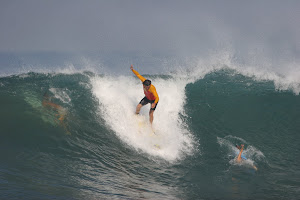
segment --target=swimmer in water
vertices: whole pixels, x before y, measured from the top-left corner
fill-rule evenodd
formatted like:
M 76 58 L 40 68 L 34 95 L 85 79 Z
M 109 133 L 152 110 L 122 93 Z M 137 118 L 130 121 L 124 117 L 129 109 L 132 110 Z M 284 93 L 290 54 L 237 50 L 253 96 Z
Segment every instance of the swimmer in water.
M 67 128 L 66 123 L 65 125 L 64 121 L 66 114 L 66 110 L 61 106 L 52 102 L 51 103 L 51 99 L 47 93 L 46 92 L 43 96 L 43 100 L 42 103 L 43 107 L 48 108 L 54 109 L 57 113 L 57 116 L 59 116 L 58 121 L 59 119 L 59 124 L 64 128 L 67 134 L 71 134 L 70 133 Z
M 240 151 L 236 159 L 237 162 L 239 163 L 243 161 L 243 160 L 247 160 L 247 158 L 243 155 L 242 154 L 244 148 L 244 144 L 241 144 L 241 146 L 236 145 L 236 149 L 237 147 Z M 253 163 L 252 167 L 257 171 L 258 169 L 257 168 Z

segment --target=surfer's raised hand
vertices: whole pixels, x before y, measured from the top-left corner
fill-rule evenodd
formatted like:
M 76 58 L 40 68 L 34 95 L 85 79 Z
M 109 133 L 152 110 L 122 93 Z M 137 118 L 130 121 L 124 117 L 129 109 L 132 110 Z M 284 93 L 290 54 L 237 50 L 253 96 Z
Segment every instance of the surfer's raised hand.
M 133 70 L 133 65 L 131 65 L 130 69 Z

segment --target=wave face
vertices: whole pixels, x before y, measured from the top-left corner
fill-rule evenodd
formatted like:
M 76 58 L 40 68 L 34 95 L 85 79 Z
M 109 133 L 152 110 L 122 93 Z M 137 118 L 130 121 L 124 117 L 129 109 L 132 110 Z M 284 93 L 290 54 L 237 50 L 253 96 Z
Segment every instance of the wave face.
M 133 76 L 120 76 L 98 75 L 92 72 L 70 73 L 29 73 L 0 77 L 1 138 L 0 143 L 0 199 L 7 199 L 231 199 L 264 199 L 272 197 L 279 199 L 295 199 L 299 194 L 299 165 L 296 159 L 300 152 L 298 146 L 300 127 L 300 98 L 297 91 L 298 83 L 293 87 L 280 88 L 274 79 L 260 79 L 247 76 L 239 70 L 226 67 L 197 73 L 195 70 L 188 76 L 179 73 L 167 75 L 148 75 L 158 92 L 160 100 L 154 115 L 153 127 L 157 135 L 153 136 L 142 131 L 134 113 L 136 105 L 143 97 L 142 85 L 138 79 Z M 247 162 L 235 163 L 236 151 L 235 144 L 245 144 L 244 154 L 247 158 Z M 149 105 L 142 108 L 139 118 L 148 126 Z M 253 164 L 257 167 L 257 172 L 252 168 Z

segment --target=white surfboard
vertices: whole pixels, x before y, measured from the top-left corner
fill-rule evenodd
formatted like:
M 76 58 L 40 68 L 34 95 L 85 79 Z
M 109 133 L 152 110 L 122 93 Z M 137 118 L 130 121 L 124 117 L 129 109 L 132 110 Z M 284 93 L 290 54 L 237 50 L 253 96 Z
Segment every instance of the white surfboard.
M 157 148 L 155 149 L 159 149 L 161 148 L 157 141 L 159 138 L 159 136 L 152 127 L 150 123 L 146 117 L 142 115 L 136 115 L 135 117 L 138 129 L 139 134 L 143 135 L 146 139 L 151 141 L 152 143 L 153 141 L 153 147 Z

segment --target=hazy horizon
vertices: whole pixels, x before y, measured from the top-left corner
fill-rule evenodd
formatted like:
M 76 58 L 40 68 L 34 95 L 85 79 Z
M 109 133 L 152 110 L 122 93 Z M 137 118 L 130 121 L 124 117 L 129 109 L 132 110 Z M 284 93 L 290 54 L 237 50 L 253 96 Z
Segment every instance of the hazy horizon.
M 89 52 L 139 52 L 184 55 L 200 54 L 209 50 L 223 48 L 231 48 L 237 51 L 246 53 L 257 50 L 266 53 L 283 53 L 296 56 L 299 52 L 300 36 L 299 20 L 300 16 L 300 1 L 253 1 L 249 2 L 231 1 L 222 2 L 218 1 L 134 1 L 73 1 L 69 0 L 59 1 L 39 1 L 35 0 L 23 1 L 1 1 L 0 12 L 0 52 L 70 52 L 74 53 Z

